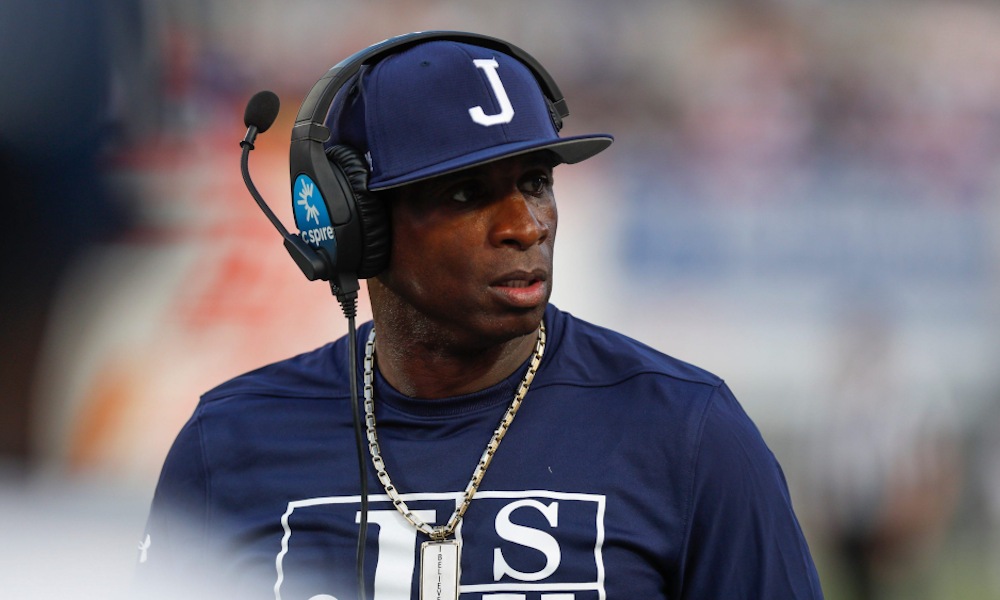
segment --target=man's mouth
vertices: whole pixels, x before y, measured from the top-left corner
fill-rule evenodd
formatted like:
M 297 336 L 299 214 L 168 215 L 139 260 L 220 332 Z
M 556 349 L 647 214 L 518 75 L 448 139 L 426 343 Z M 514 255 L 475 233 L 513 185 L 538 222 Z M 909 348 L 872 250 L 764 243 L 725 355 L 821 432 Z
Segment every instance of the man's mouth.
M 492 287 L 507 288 L 526 288 L 547 280 L 547 272 L 542 269 L 535 269 L 533 270 L 519 270 L 509 272 L 497 278 L 491 285 Z
M 547 274 L 542 270 L 536 271 L 522 271 L 506 274 L 491 284 L 491 287 L 497 295 L 503 299 L 505 303 L 524 308 L 536 306 L 544 302 L 547 296 L 546 289 Z
M 540 280 L 536 278 L 530 279 L 514 279 L 501 281 L 495 284 L 496 287 L 519 288 L 525 288 Z

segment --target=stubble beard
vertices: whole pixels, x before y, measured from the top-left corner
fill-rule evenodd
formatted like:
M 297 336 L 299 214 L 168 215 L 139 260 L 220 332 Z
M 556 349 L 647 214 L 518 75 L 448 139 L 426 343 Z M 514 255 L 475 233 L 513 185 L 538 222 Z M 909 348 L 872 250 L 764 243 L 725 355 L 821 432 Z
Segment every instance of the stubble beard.
M 408 301 L 380 280 L 372 279 L 368 283 L 373 316 L 381 339 L 394 339 L 414 348 L 429 352 L 464 355 L 477 354 L 501 347 L 511 342 L 535 333 L 541 321 L 551 293 L 551 286 L 543 304 L 527 309 L 511 309 L 508 314 L 494 317 L 486 316 L 485 320 L 457 318 L 455 310 L 476 310 L 468 309 L 443 310 L 434 312 L 422 310 Z

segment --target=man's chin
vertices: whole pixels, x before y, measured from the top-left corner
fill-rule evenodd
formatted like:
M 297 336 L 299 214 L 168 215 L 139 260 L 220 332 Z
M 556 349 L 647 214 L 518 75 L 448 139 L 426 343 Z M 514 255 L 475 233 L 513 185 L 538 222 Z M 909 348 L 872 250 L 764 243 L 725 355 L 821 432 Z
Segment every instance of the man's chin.
M 493 338 L 494 343 L 502 343 L 533 334 L 537 331 L 544 315 L 547 302 L 533 307 L 506 311 L 504 315 L 492 321 L 489 333 L 485 333 L 484 337 Z

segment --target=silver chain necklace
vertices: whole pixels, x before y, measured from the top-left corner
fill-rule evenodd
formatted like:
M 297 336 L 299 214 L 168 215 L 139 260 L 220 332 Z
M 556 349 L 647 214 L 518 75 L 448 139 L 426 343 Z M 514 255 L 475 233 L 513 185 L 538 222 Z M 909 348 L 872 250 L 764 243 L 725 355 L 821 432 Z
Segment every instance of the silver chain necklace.
M 469 506 L 499 445 L 519 408 L 535 375 L 544 354 L 546 335 L 544 321 L 539 329 L 534 355 L 527 371 L 511 403 L 486 447 L 465 490 L 463 502 L 455 511 L 446 525 L 433 527 L 424 522 L 410 511 L 391 481 L 385 468 L 376 434 L 373 394 L 373 373 L 375 329 L 373 328 L 367 340 L 364 361 L 364 403 L 369 450 L 379 479 L 395 506 L 408 522 L 434 540 L 442 540 L 452 535 Z
M 385 468 L 377 438 L 374 411 L 374 351 L 375 331 L 374 326 L 366 343 L 364 363 L 364 403 L 367 435 L 370 453 L 379 479 L 395 507 L 410 524 L 430 537 L 431 541 L 422 544 L 421 555 L 420 598 L 440 600 L 444 598 L 458 599 L 460 572 L 460 542 L 446 539 L 453 534 L 468 508 L 501 442 L 516 414 L 528 390 L 543 357 L 546 337 L 544 321 L 539 328 L 534 355 L 513 399 L 486 447 L 463 494 L 463 501 L 455 510 L 445 525 L 430 526 L 411 511 L 392 482 Z

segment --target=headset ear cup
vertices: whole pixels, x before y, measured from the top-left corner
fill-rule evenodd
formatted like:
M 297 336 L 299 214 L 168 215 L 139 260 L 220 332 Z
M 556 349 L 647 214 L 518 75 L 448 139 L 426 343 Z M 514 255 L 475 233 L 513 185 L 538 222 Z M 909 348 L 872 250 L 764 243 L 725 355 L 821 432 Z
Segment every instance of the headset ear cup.
M 344 173 L 353 193 L 360 226 L 362 243 L 361 258 L 357 274 L 359 278 L 366 279 L 378 274 L 388 266 L 391 243 L 388 215 L 384 203 L 368 190 L 369 171 L 367 163 L 361 153 L 354 148 L 344 145 L 333 145 L 326 150 L 327 158 Z

